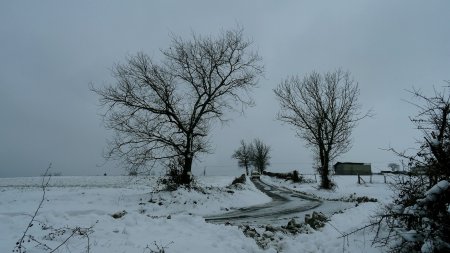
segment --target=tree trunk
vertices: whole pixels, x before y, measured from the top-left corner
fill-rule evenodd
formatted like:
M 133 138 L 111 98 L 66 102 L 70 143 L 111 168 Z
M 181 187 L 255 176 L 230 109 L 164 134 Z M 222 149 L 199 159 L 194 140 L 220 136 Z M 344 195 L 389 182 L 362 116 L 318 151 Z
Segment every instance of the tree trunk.
M 184 153 L 183 169 L 182 174 L 180 180 L 180 184 L 185 185 L 190 185 L 192 178 L 192 171 L 191 173 L 193 160 L 192 147 L 193 139 L 191 133 L 186 136 L 187 141 Z
M 322 168 L 321 183 L 321 188 L 327 189 L 331 189 L 331 182 L 329 178 L 329 162 L 324 162 L 326 163 L 322 164 Z
M 184 159 L 183 170 L 181 177 L 180 182 L 182 185 L 188 185 L 191 183 L 192 177 L 192 172 L 191 174 L 193 160 L 192 155 L 188 154 L 189 155 L 185 155 Z
M 245 166 L 246 171 L 246 175 L 249 176 L 249 173 L 248 166 Z
M 324 189 L 331 189 L 331 182 L 329 178 L 329 156 L 326 150 L 321 148 L 320 153 L 321 169 L 320 173 L 321 179 L 321 185 L 320 187 Z

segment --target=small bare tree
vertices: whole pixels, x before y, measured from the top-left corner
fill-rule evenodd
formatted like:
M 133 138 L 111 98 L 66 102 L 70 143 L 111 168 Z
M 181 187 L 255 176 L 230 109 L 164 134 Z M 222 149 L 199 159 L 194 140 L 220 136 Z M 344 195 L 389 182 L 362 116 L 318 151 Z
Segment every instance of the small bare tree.
M 337 156 L 346 152 L 350 149 L 351 143 L 350 135 L 359 120 L 369 115 L 369 113 L 361 116 L 360 111 L 360 105 L 358 102 L 359 90 L 358 85 L 351 77 L 349 72 L 344 72 L 340 69 L 333 72 L 328 72 L 322 75 L 316 72 L 309 73 L 302 79 L 297 76 L 283 81 L 274 91 L 280 103 L 281 108 L 278 114 L 278 119 L 292 125 L 296 130 L 298 136 L 306 141 L 307 146 L 312 147 L 315 155 L 320 162 L 318 170 L 321 177 L 321 187 L 327 189 L 332 187 L 329 170 L 330 164 Z
M 255 139 L 252 144 L 252 148 L 253 152 L 252 153 L 251 160 L 254 167 L 262 174 L 270 164 L 269 159 L 270 161 L 270 154 L 269 156 L 270 151 L 270 147 L 262 142 L 260 139 Z
M 195 156 L 208 151 L 207 138 L 211 124 L 216 121 L 224 121 L 226 111 L 244 107 L 253 104 L 248 92 L 256 85 L 258 76 L 262 75 L 263 67 L 260 63 L 261 59 L 256 52 L 250 51 L 251 42 L 244 39 L 242 28 L 221 33 L 217 38 L 194 35 L 189 42 L 174 36 L 170 47 L 162 52 L 164 59 L 158 64 L 143 52 L 127 59 L 126 63 L 116 65 L 112 71 L 117 83 L 103 88 L 91 88 L 99 95 L 101 103 L 107 110 L 104 116 L 106 128 L 115 131 L 115 137 L 109 144 L 107 158 L 116 157 L 123 159 L 130 167 L 139 168 L 159 162 L 165 164 L 176 164 L 180 170 L 178 182 L 189 184 L 191 180 L 191 168 Z
M 249 174 L 249 168 L 252 164 L 253 149 L 253 145 L 252 144 L 248 144 L 243 140 L 241 140 L 241 146 L 233 153 L 232 158 L 237 159 L 238 161 L 238 166 L 241 167 L 245 168 L 247 177 Z
M 400 165 L 396 163 L 389 163 L 388 166 L 389 169 L 390 167 L 391 171 L 395 172 L 399 170 L 400 169 Z

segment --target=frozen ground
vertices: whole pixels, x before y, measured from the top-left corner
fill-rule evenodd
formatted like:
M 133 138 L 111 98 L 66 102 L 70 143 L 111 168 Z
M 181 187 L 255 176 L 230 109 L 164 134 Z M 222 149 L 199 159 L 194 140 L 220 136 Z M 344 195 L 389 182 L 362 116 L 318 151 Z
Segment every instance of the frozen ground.
M 222 188 L 229 185 L 233 178 L 229 177 L 213 177 L 199 178 L 199 183 L 206 188 L 206 193 L 183 190 L 170 193 L 164 192 L 154 193 L 154 178 L 149 178 L 136 180 L 128 177 L 53 177 L 47 190 L 46 199 L 36 218 L 40 223 L 30 228 L 29 233 L 34 235 L 36 239 L 50 246 L 60 244 L 67 234 L 53 236 L 52 240 L 47 240 L 50 229 L 42 230 L 42 224 L 56 228 L 71 227 L 94 227 L 89 237 L 90 252 L 150 252 L 158 248 L 154 242 L 160 247 L 167 246 L 166 252 L 277 252 L 273 247 L 266 250 L 259 248 L 253 239 L 245 237 L 239 227 L 205 223 L 203 216 L 227 212 L 246 206 L 267 203 L 271 199 L 258 191 L 251 182 L 239 189 Z M 379 209 L 379 203 L 364 203 L 346 210 L 346 212 L 332 215 L 330 223 L 320 230 L 310 234 L 290 235 L 281 235 L 282 239 L 278 248 L 285 252 L 382 252 L 382 249 L 372 247 L 370 241 L 373 233 L 369 230 L 350 236 L 346 242 L 338 236 L 343 232 L 348 232 L 367 223 L 370 216 Z M 0 185 L 0 252 L 12 252 L 15 244 L 22 234 L 39 203 L 42 193 L 40 186 L 41 178 L 1 178 Z M 339 186 L 335 192 L 319 191 L 315 188 L 318 184 L 290 184 L 264 177 L 263 181 L 284 186 L 325 198 L 346 197 L 353 193 L 363 196 L 375 197 L 385 203 L 391 199 L 387 185 L 378 181 L 366 186 L 358 185 L 356 177 L 335 177 Z M 87 240 L 75 236 L 60 252 L 86 252 Z M 31 242 L 25 244 L 29 252 L 46 252 Z M 115 219 L 110 215 L 124 209 L 127 213 L 123 218 Z
M 351 195 L 358 197 L 366 196 L 375 198 L 384 203 L 389 203 L 392 199 L 392 192 L 389 188 L 389 184 L 384 183 L 385 179 L 383 175 L 372 175 L 372 183 L 370 183 L 370 176 L 361 176 L 366 183 L 358 184 L 358 177 L 355 175 L 349 175 L 347 176 L 334 176 L 332 180 L 336 183 L 337 186 L 334 191 L 318 190 L 318 184 L 316 183 L 303 184 L 293 183 L 292 182 L 279 179 L 275 179 L 267 176 L 262 176 L 261 178 L 264 182 L 306 193 L 325 199 L 332 199 L 345 198 Z M 392 176 L 386 175 L 386 183 L 393 182 Z M 311 177 L 308 179 L 312 179 L 315 177 Z M 319 180 L 318 175 L 317 178 Z
M 380 212 L 382 205 L 389 203 L 392 199 L 392 193 L 388 184 L 384 184 L 384 176 L 373 176 L 371 184 L 369 176 L 362 177 L 368 183 L 362 184 L 357 184 L 357 176 L 336 176 L 332 178 L 338 186 L 334 191 L 318 190 L 317 183 L 305 184 L 290 183 L 283 180 L 275 179 L 266 176 L 262 176 L 262 181 L 316 196 L 323 199 L 345 199 L 368 196 L 366 197 L 376 198 L 379 202 L 372 202 L 362 203 L 357 205 L 354 203 L 351 208 L 345 209 L 344 213 L 337 213 L 331 216 L 329 221 L 321 231 L 317 231 L 311 234 L 300 234 L 294 237 L 289 237 L 282 241 L 283 252 L 381 252 L 385 252 L 387 249 L 377 248 L 371 244 L 371 240 L 374 236 L 374 232 L 370 229 L 366 229 L 350 236 L 344 240 L 340 235 L 353 231 L 370 223 L 370 218 Z M 388 183 L 393 180 L 386 178 Z M 321 207 L 325 210 L 330 207 Z

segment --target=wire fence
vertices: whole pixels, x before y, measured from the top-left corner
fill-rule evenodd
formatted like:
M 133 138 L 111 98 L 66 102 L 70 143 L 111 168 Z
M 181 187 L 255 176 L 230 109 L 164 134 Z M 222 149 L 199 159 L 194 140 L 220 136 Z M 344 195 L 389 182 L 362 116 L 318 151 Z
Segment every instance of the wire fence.
M 409 176 L 407 175 L 398 174 L 384 173 L 372 173 L 374 174 L 366 175 L 358 175 L 360 174 L 352 175 L 335 175 L 333 176 L 346 177 L 354 177 L 355 182 L 359 184 L 385 184 L 396 183 L 398 177 Z M 317 183 L 320 179 L 320 175 L 316 174 L 300 174 L 308 181 Z M 423 176 L 417 175 L 421 177 Z

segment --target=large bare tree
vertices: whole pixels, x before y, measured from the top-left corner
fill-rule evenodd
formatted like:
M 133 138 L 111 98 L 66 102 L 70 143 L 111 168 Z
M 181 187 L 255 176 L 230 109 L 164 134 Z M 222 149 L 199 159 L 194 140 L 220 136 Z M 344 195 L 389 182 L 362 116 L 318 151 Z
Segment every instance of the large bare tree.
M 351 143 L 350 135 L 357 122 L 369 114 L 360 115 L 360 105 L 358 102 L 359 90 L 358 85 L 351 77 L 349 72 L 345 72 L 341 70 L 337 70 L 333 72 L 328 72 L 322 75 L 316 72 L 309 73 L 303 78 L 296 76 L 283 81 L 274 91 L 280 103 L 281 108 L 278 114 L 278 119 L 291 125 L 295 128 L 299 137 L 305 140 L 307 145 L 313 149 L 314 154 L 320 163 L 318 171 L 321 176 L 321 187 L 327 189 L 332 187 L 330 176 L 330 162 L 334 160 L 337 156 L 346 152 L 350 149 Z
M 127 59 L 125 63 L 115 65 L 112 72 L 117 82 L 102 88 L 91 88 L 99 95 L 101 104 L 107 109 L 104 117 L 107 128 L 115 131 L 115 137 L 110 141 L 107 157 L 118 157 L 124 159 L 133 168 L 148 166 L 160 162 L 164 164 L 175 164 L 180 168 L 179 183 L 190 184 L 193 159 L 200 153 L 208 151 L 208 132 L 213 122 L 226 120 L 225 113 L 230 110 L 240 109 L 253 103 L 248 91 L 256 85 L 257 79 L 263 72 L 260 56 L 250 48 L 252 43 L 244 38 L 242 28 L 223 32 L 217 37 L 206 37 L 193 34 L 191 41 L 173 36 L 171 44 L 167 50 L 162 50 L 163 60 L 155 63 L 147 54 L 140 53 Z

